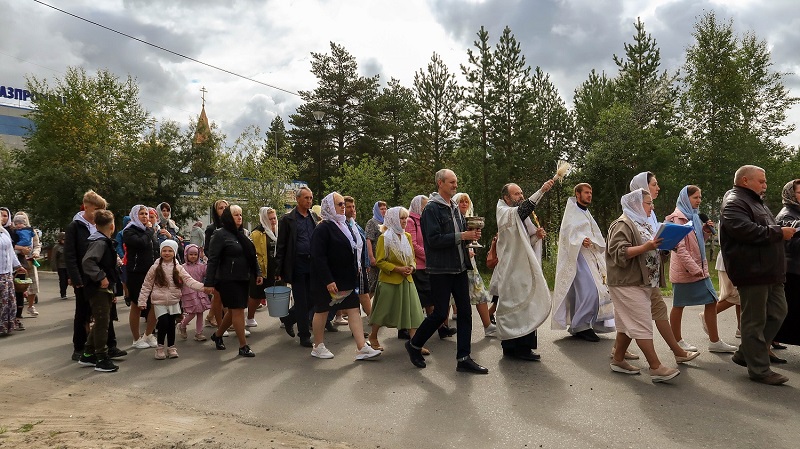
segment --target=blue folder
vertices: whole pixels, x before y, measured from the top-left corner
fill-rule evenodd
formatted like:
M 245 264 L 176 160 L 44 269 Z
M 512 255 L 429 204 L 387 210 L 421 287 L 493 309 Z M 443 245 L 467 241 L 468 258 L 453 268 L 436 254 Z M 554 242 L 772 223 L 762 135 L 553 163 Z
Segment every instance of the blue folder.
M 685 236 L 694 231 L 692 224 L 690 223 L 683 225 L 667 222 L 662 223 L 657 232 L 655 238 L 662 238 L 664 239 L 658 247 L 659 250 L 664 250 L 668 251 L 674 249 L 677 245 Z

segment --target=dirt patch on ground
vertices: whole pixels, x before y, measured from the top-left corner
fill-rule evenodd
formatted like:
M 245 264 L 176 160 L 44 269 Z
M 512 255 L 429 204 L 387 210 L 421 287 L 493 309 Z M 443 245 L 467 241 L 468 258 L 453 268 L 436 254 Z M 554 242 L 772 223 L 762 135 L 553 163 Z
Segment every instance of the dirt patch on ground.
M 102 391 L 94 393 L 90 384 L 70 384 L 20 369 L 0 367 L 0 402 L 2 409 L 0 420 L 0 447 L 39 448 L 57 449 L 62 448 L 198 448 L 202 449 L 221 448 L 253 449 L 268 448 L 350 448 L 347 444 L 324 441 L 286 432 L 231 414 L 221 414 L 190 409 L 168 402 L 160 402 L 148 396 L 135 395 L 123 388 L 94 384 Z

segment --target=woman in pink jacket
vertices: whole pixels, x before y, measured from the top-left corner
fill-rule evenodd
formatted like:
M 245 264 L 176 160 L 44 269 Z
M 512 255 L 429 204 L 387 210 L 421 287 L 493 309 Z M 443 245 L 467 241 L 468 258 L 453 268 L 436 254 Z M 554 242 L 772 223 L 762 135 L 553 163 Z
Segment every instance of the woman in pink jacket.
M 147 306 L 147 300 L 149 295 L 157 321 L 157 345 L 155 357 L 158 361 L 167 358 L 177 358 L 178 354 L 175 344 L 175 329 L 176 319 L 181 316 L 180 302 L 182 294 L 182 288 L 186 286 L 197 291 L 204 291 L 209 295 L 211 288 L 205 289 L 203 283 L 192 278 L 190 274 L 177 262 L 176 257 L 178 246 L 176 241 L 168 239 L 160 243 L 160 257 L 151 267 L 148 271 L 138 299 L 138 305 L 143 311 Z M 166 355 L 164 347 L 165 338 L 168 346 Z
M 673 307 L 670 313 L 670 321 L 673 332 L 681 348 L 687 351 L 697 351 L 696 347 L 684 341 L 681 335 L 681 322 L 684 306 L 704 305 L 704 310 L 701 314 L 703 328 L 709 336 L 710 343 L 707 349 L 711 352 L 734 352 L 737 348 L 726 343 L 719 338 L 717 327 L 716 308 L 717 294 L 710 279 L 705 250 L 705 237 L 702 223 L 698 215 L 702 196 L 700 188 L 689 184 L 681 190 L 674 213 L 666 217 L 665 221 L 681 224 L 691 223 L 695 231 L 688 234 L 673 250 L 670 262 L 669 277 L 673 287 Z

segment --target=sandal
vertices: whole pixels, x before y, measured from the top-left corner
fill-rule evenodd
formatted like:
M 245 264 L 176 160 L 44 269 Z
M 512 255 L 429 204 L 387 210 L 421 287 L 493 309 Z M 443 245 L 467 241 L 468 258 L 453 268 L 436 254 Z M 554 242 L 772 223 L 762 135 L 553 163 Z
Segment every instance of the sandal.
M 421 354 L 425 356 L 427 356 L 431 354 L 431 353 L 427 348 L 423 347 L 421 350 Z
M 380 345 L 379 341 L 375 340 L 369 339 L 369 345 L 375 350 L 382 351 L 385 349 Z

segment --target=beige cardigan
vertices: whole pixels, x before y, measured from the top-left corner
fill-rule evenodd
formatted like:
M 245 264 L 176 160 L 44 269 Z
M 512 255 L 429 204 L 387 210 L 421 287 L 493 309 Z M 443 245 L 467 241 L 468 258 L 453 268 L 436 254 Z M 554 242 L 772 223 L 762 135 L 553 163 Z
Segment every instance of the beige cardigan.
M 610 225 L 608 232 L 606 256 L 608 286 L 647 286 L 647 280 L 649 273 L 646 264 L 646 255 L 642 254 L 631 259 L 626 258 L 628 248 L 644 244 L 634 222 L 623 214 Z

